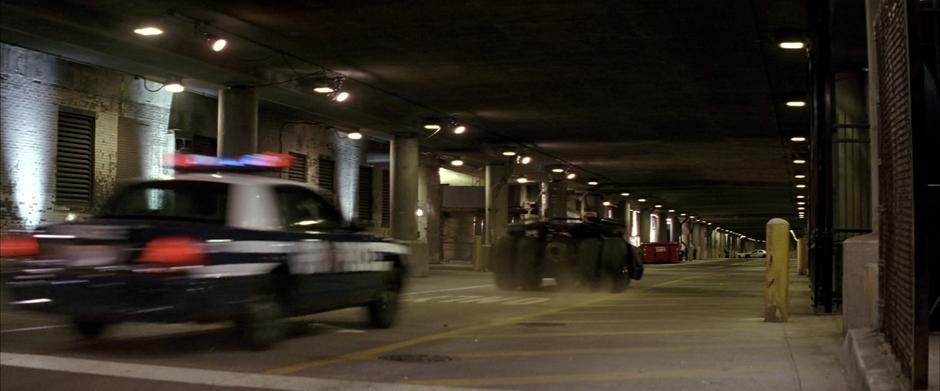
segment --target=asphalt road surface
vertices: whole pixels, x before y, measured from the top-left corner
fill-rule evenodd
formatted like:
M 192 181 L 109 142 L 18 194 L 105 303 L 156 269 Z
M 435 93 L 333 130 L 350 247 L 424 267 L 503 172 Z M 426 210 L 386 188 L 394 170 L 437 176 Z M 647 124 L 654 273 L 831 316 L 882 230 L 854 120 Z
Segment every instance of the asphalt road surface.
M 763 259 L 702 261 L 673 265 L 649 265 L 645 277 L 621 293 L 556 291 L 549 279 L 538 292 L 496 290 L 488 273 L 457 271 L 433 271 L 430 277 L 410 280 L 397 327 L 385 330 L 368 328 L 364 310 L 359 308 L 288 319 L 288 338 L 270 350 L 261 352 L 246 350 L 228 324 L 123 324 L 109 330 L 103 340 L 85 341 L 71 331 L 65 318 L 3 308 L 0 319 L 0 385 L 5 390 L 148 390 L 152 389 L 199 390 L 238 387 L 245 389 L 417 389 L 447 387 L 554 390 L 586 389 L 819 390 L 845 388 L 836 355 L 840 327 L 833 317 L 809 316 L 805 279 L 791 283 L 793 319 L 787 324 L 762 322 Z

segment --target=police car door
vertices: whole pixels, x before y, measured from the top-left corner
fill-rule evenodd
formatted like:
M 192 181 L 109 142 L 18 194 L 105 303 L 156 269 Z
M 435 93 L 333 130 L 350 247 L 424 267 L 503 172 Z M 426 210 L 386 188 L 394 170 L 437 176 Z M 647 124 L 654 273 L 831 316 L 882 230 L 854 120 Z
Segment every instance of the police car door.
M 359 261 L 368 261 L 369 253 L 355 250 L 366 250 L 365 242 L 361 242 L 363 236 L 351 232 L 337 210 L 317 193 L 305 187 L 290 185 L 274 186 L 283 228 L 294 242 L 293 249 L 287 258 L 292 281 L 291 298 L 294 303 L 313 311 L 363 303 L 374 297 L 379 279 L 366 267 L 361 267 Z

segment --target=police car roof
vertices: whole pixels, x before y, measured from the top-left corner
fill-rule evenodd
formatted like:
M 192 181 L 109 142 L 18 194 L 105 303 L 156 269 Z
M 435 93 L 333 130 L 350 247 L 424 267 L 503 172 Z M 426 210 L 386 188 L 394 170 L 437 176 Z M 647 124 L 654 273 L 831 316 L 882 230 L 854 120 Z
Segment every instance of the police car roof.
M 307 184 L 295 181 L 292 181 L 280 178 L 257 175 L 253 175 L 234 173 L 228 173 L 222 172 L 220 173 L 187 173 L 174 175 L 171 179 L 169 178 L 166 180 L 185 180 L 198 181 L 215 182 L 231 184 L 256 185 L 299 185 L 313 187 Z

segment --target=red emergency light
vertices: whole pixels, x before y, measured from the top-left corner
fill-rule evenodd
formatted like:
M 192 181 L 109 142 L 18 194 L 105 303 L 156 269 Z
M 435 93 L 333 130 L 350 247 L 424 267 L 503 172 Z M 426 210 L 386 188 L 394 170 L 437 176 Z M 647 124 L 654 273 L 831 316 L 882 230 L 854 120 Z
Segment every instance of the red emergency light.
M 165 163 L 174 168 L 189 171 L 216 171 L 237 170 L 278 169 L 290 167 L 291 159 L 290 155 L 286 154 L 271 152 L 265 152 L 257 154 L 248 154 L 235 158 L 209 156 L 205 155 L 187 154 L 175 154 L 167 155 L 165 159 Z

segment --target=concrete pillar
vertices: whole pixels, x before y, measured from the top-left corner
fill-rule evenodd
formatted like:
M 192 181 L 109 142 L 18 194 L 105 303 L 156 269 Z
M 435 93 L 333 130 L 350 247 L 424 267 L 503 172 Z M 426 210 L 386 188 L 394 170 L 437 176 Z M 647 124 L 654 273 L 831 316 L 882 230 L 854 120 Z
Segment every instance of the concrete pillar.
M 765 276 L 764 315 L 764 322 L 786 322 L 788 318 L 789 252 L 789 224 L 783 219 L 775 218 L 768 221 L 766 226 L 767 246 L 767 268 Z
M 418 139 L 412 135 L 405 136 L 399 135 L 391 142 L 390 155 L 391 205 L 391 233 L 393 238 L 403 241 L 410 247 L 409 264 L 412 275 L 417 276 L 427 276 L 429 269 L 429 256 L 427 243 L 419 240 L 418 217 L 416 213 L 418 206 L 418 173 L 419 151 Z
M 625 225 L 624 240 L 630 241 L 629 240 L 631 236 L 634 222 L 633 215 L 633 211 L 631 207 L 631 202 L 627 201 L 620 202 L 623 219 Z
M 233 157 L 257 152 L 258 144 L 258 98 L 254 87 L 230 86 L 219 90 L 218 101 L 218 109 L 217 156 Z
M 541 182 L 541 193 L 542 201 L 541 216 L 550 219 L 567 217 L 567 186 L 566 181 L 558 181 Z
M 644 208 L 640 210 L 639 217 L 639 234 L 641 243 L 647 243 L 651 242 L 651 229 L 650 231 L 651 223 L 651 211 Z
M 486 210 L 485 223 L 485 245 L 493 245 L 501 236 L 505 234 L 505 230 L 508 223 L 508 171 L 506 165 L 502 163 L 494 163 L 486 166 L 485 173 L 485 206 Z
M 418 226 L 421 240 L 427 242 L 430 263 L 439 263 L 441 259 L 442 244 L 441 233 L 441 218 L 440 211 L 442 198 L 439 171 L 440 166 L 436 158 L 430 158 L 419 161 L 418 194 L 418 206 L 424 211 L 423 216 L 418 216 Z
M 658 223 L 657 228 L 657 235 L 656 242 L 669 242 L 669 236 L 668 227 L 666 223 L 666 213 L 662 212 L 657 213 L 658 218 L 657 219 Z

